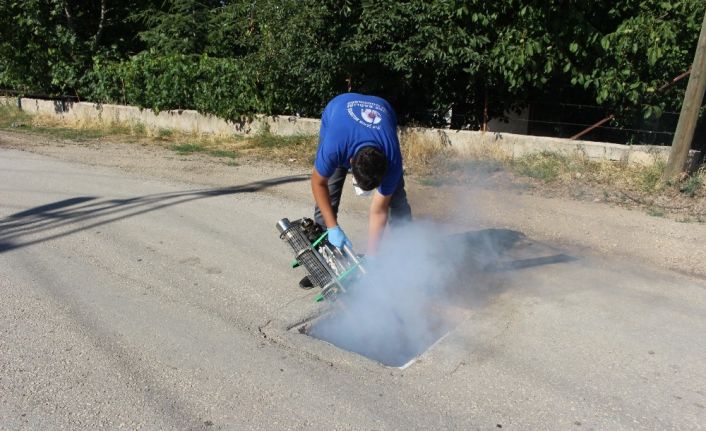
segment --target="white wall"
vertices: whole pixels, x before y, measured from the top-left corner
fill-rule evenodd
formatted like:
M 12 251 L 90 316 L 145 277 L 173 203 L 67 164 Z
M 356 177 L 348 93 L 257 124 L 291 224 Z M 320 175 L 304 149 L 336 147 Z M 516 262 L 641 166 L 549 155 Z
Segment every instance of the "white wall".
M 266 130 L 276 135 L 317 135 L 321 124 L 318 119 L 283 116 L 273 117 L 257 116 L 252 122 L 234 123 L 209 115 L 204 115 L 192 110 L 166 111 L 156 114 L 150 110 L 130 106 L 99 104 L 85 102 L 69 103 L 64 106 L 57 102 L 37 99 L 23 98 L 19 101 L 23 110 L 31 114 L 51 115 L 68 122 L 88 121 L 109 124 L 121 123 L 132 124 L 139 123 L 154 129 L 169 129 L 189 133 L 232 135 L 250 135 Z M 400 132 L 421 134 L 430 139 L 437 139 L 462 151 L 482 152 L 501 151 L 512 157 L 543 151 L 567 154 L 582 153 L 592 159 L 622 161 L 627 163 L 650 164 L 659 159 L 666 160 L 671 147 L 636 145 L 632 146 L 617 144 L 532 136 L 500 131 L 500 124 L 495 124 L 495 131 L 486 132 L 459 130 L 423 128 L 403 128 Z M 511 123 L 506 130 L 519 130 L 522 128 Z M 16 104 L 17 98 L 4 98 L 6 103 Z M 517 118 L 526 118 L 527 112 L 523 112 Z

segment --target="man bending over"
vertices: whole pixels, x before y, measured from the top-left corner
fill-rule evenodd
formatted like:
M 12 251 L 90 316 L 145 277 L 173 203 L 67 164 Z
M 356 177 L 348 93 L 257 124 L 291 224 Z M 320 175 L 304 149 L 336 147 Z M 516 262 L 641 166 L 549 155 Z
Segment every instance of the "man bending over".
M 329 242 L 339 248 L 351 243 L 338 223 L 337 216 L 343 187 L 348 171 L 352 172 L 357 194 L 365 194 L 374 190 L 369 213 L 368 244 L 367 251 L 369 255 L 375 254 L 389 217 L 391 225 L 411 219 L 411 210 L 405 193 L 400 146 L 397 136 L 397 122 L 395 113 L 388 102 L 378 97 L 352 93 L 346 93 L 336 97 L 328 103 L 322 114 L 319 143 L 311 181 L 312 190 L 316 204 L 315 211 L 315 221 L 327 229 Z M 299 284 L 303 288 L 312 287 L 306 276 Z

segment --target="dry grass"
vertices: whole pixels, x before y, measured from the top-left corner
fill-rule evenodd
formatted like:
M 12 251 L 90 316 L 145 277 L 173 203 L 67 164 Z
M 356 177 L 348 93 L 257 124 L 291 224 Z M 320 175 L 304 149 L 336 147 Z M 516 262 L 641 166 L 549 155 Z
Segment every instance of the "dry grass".
M 401 151 L 406 170 L 413 174 L 423 176 L 434 176 L 439 172 L 443 172 L 456 157 L 456 153 L 450 146 L 443 143 L 440 137 L 412 131 L 403 133 L 400 140 Z
M 248 137 L 238 135 L 222 136 L 207 134 L 190 134 L 162 128 L 147 128 L 143 123 L 124 123 L 116 124 L 95 120 L 75 120 L 69 117 L 62 118 L 50 115 L 29 115 L 10 105 L 0 105 L 0 129 L 7 129 L 15 131 L 49 135 L 53 137 L 79 142 L 97 142 L 109 140 L 147 145 L 156 145 L 174 150 L 178 154 L 183 156 L 201 154 L 223 159 L 230 165 L 236 157 L 247 156 L 258 159 L 292 164 L 309 165 L 313 163 L 317 142 L 317 137 L 304 135 L 283 137 L 273 135 L 267 131 Z
M 621 163 L 609 161 L 599 161 L 591 160 L 584 154 L 579 152 L 572 154 L 560 154 L 553 152 L 541 152 L 523 156 L 511 161 L 510 166 L 516 174 L 547 182 L 561 182 L 566 183 L 578 180 L 585 182 L 602 183 L 614 183 L 629 184 L 637 182 L 650 182 L 651 187 L 654 183 L 650 181 L 637 181 L 638 177 L 642 176 L 643 168 L 631 166 Z M 661 172 L 661 168 L 650 169 L 650 171 Z
M 443 143 L 441 138 L 429 133 L 408 132 L 402 135 L 401 145 L 406 171 L 416 176 L 421 184 L 436 187 L 446 184 L 515 184 L 547 195 L 608 202 L 630 207 L 638 207 L 654 216 L 674 215 L 679 221 L 702 221 L 706 219 L 706 167 L 674 183 L 662 183 L 661 178 L 666 163 L 656 157 L 652 164 L 644 166 L 604 160 L 591 160 L 581 151 L 568 154 L 549 152 L 534 153 L 514 159 L 498 145 L 488 144 L 460 152 Z
M 683 179 L 679 185 L 680 191 L 690 197 L 695 197 L 704 192 L 706 188 L 706 166 L 702 166 L 702 167 L 691 175 Z
M 75 122 L 68 119 L 45 115 L 29 115 L 10 105 L 0 106 L 0 128 L 22 132 L 22 131 L 40 134 L 46 134 L 57 138 L 71 140 L 80 142 L 94 140 L 109 136 L 115 137 L 138 136 L 144 135 L 144 127 L 140 125 L 108 124 L 92 121 Z
M 658 217 L 669 216 L 681 221 L 692 221 L 703 222 L 706 218 L 706 167 L 676 181 L 664 183 L 661 179 L 665 166 L 665 161 L 656 158 L 652 164 L 645 166 L 624 164 L 619 162 L 590 160 L 584 155 L 578 154 L 569 156 L 552 153 L 538 153 L 514 160 L 510 168 L 518 175 L 530 179 L 531 184 L 543 193 L 613 203 L 623 206 L 641 208 L 649 214 Z
M 444 135 L 432 132 L 411 130 L 404 132 L 401 136 L 401 149 L 406 172 L 419 176 L 426 182 L 441 184 L 451 182 L 456 178 L 474 172 L 486 173 L 495 171 L 508 164 L 512 158 L 500 146 L 488 145 L 481 147 L 458 150 L 450 146 L 444 139 Z
M 181 155 L 186 155 L 198 153 L 220 158 L 231 159 L 243 156 L 258 160 L 299 165 L 312 165 L 317 141 L 315 136 L 278 136 L 267 133 L 261 133 L 251 137 L 235 136 L 194 135 L 175 132 L 167 133 L 163 130 L 158 135 L 150 138 L 151 142 L 158 142 L 174 150 Z
M 561 154 L 553 152 L 541 152 L 527 155 L 514 159 L 500 146 L 490 144 L 458 151 L 445 144 L 439 135 L 422 132 L 411 131 L 402 134 L 401 147 L 406 170 L 413 174 L 424 178 L 426 182 L 441 184 L 445 182 L 441 177 L 462 177 L 471 170 L 478 170 L 479 166 L 484 166 L 483 172 L 501 169 L 511 173 L 520 178 L 526 177 L 544 184 L 565 185 L 577 183 L 597 185 L 610 185 L 625 189 L 648 194 L 660 193 L 665 187 L 660 180 L 664 167 L 664 161 L 657 159 L 649 166 L 630 165 L 620 162 L 591 160 L 581 151 L 568 154 Z M 698 190 L 703 189 L 705 177 L 703 171 L 691 179 L 683 188 L 688 195 L 698 195 Z
M 6 129 L 7 128 L 20 128 L 31 123 L 31 117 L 19 109 L 14 104 L 0 102 L 0 128 Z
M 514 172 L 520 175 L 543 181 L 548 183 L 553 182 L 567 184 L 580 182 L 585 184 L 604 185 L 611 185 L 617 188 L 641 192 L 647 194 L 661 193 L 667 186 L 660 181 L 665 165 L 664 161 L 660 159 L 655 159 L 652 164 L 646 166 L 636 165 L 629 165 L 625 163 L 605 160 L 591 160 L 584 154 L 580 152 L 572 154 L 559 154 L 551 152 L 542 152 L 524 156 L 513 160 L 510 165 Z
M 309 166 L 313 165 L 319 137 L 312 135 L 278 136 L 267 132 L 262 132 L 252 137 L 245 139 L 243 148 L 256 158 L 287 163 L 292 163 L 303 166 Z

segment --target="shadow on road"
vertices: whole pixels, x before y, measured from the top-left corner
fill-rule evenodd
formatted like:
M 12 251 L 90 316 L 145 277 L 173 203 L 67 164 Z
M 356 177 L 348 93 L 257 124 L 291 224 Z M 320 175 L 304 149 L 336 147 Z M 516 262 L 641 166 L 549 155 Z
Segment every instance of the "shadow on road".
M 0 253 L 55 239 L 88 229 L 169 207 L 201 199 L 226 195 L 257 192 L 272 187 L 289 183 L 309 180 L 309 175 L 297 175 L 264 180 L 241 185 L 222 188 L 191 190 L 186 191 L 154 194 L 122 199 L 103 199 L 92 196 L 75 197 L 39 206 L 10 215 L 0 221 Z M 23 238 L 40 234 L 39 238 L 23 241 Z M 66 229 L 58 233 L 55 229 Z
M 515 271 L 547 265 L 572 262 L 578 260 L 576 257 L 565 254 L 553 247 L 529 240 L 522 232 L 506 229 L 485 229 L 449 236 L 444 239 L 444 250 L 451 250 L 451 265 L 454 269 L 453 281 L 446 286 L 444 293 L 454 300 L 467 305 L 480 305 L 486 300 L 503 292 L 511 285 L 510 280 L 519 276 Z
M 468 269 L 480 269 L 486 272 L 501 272 L 550 264 L 574 261 L 576 258 L 563 253 L 551 254 L 556 250 L 545 245 L 541 245 L 529 241 L 522 232 L 506 229 L 485 229 L 451 236 L 448 239 L 462 244 L 462 254 Z M 543 255 L 537 257 L 538 253 Z

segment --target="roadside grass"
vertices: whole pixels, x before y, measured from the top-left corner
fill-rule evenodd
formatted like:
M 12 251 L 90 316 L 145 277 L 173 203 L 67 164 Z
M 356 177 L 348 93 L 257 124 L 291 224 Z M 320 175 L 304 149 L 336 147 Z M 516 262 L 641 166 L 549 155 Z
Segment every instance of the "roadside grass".
M 250 139 L 250 142 L 253 147 L 260 148 L 265 148 L 269 149 L 278 148 L 290 147 L 309 143 L 309 142 L 313 137 L 304 135 L 284 136 L 280 136 L 274 135 L 269 132 L 264 132 L 256 135 Z
M 11 105 L 1 104 L 0 109 L 0 129 L 44 135 L 71 141 L 80 142 L 114 141 L 136 143 L 144 145 L 157 145 L 171 150 L 182 156 L 201 154 L 224 160 L 231 166 L 238 165 L 233 160 L 246 155 L 255 159 L 310 166 L 313 162 L 319 137 L 311 135 L 277 136 L 266 130 L 250 137 L 236 135 L 228 136 L 205 135 L 184 133 L 164 128 L 148 129 L 143 123 L 125 124 L 107 124 L 96 121 L 67 121 L 51 116 L 29 115 Z
M 647 208 L 647 214 L 653 217 L 664 217 L 665 213 L 664 209 L 654 206 L 652 206 Z
M 650 193 L 658 191 L 664 186 L 661 180 L 666 165 L 663 160 L 655 160 L 653 164 L 640 169 L 638 175 L 638 182 L 645 193 Z
M 237 136 L 220 136 L 185 134 L 176 132 L 166 133 L 162 130 L 158 130 L 156 137 L 158 142 L 183 156 L 195 154 L 201 154 L 226 160 L 226 165 L 233 166 L 239 165 L 233 160 L 245 156 L 257 159 L 291 164 L 306 165 L 313 163 L 318 137 L 305 135 L 287 136 L 277 136 L 267 132 L 263 132 L 251 137 Z
M 506 169 L 510 158 L 508 154 L 498 148 L 484 148 L 484 151 L 467 149 L 461 152 L 453 148 L 438 135 L 409 131 L 401 134 L 400 143 L 405 172 L 417 178 L 418 183 L 428 186 L 437 187 L 447 184 L 454 184 L 474 182 L 486 182 L 486 178 Z
M 215 148 L 217 149 L 209 148 L 205 143 L 181 143 L 179 144 L 175 144 L 170 148 L 173 150 L 179 155 L 187 155 L 196 153 L 200 153 L 219 158 L 223 158 L 234 159 L 238 157 L 238 153 L 233 150 L 221 149 Z
M 455 159 L 454 154 L 451 148 L 443 143 L 440 139 L 417 133 L 402 133 L 400 143 L 402 157 L 406 171 L 414 174 L 420 177 L 424 181 L 436 183 L 440 184 L 443 183 L 443 173 L 448 170 L 449 165 L 453 163 Z
M 160 138 L 166 138 L 170 137 L 174 135 L 174 131 L 170 129 L 160 128 L 157 131 L 157 137 Z
M 598 184 L 623 183 L 627 184 L 636 182 L 641 169 L 618 162 L 608 161 L 597 161 L 589 159 L 584 153 L 578 152 L 566 154 L 545 151 L 519 157 L 510 161 L 508 165 L 514 174 L 538 180 L 545 183 L 568 183 L 577 182 Z
M 555 196 L 559 195 L 582 200 L 601 201 L 628 207 L 638 207 L 653 217 L 664 217 L 671 215 L 683 222 L 702 222 L 706 217 L 706 167 L 678 181 L 664 184 L 661 179 L 666 162 L 656 157 L 651 164 L 643 166 L 605 160 L 599 161 L 590 159 L 582 152 L 562 154 L 551 152 L 535 153 L 513 159 L 498 146 L 483 146 L 476 150 L 460 152 L 443 143 L 441 139 L 427 134 L 403 134 L 401 144 L 406 173 L 416 177 L 419 184 L 431 187 L 437 187 L 447 184 L 493 184 L 507 181 L 520 187 Z
M 580 183 L 598 185 L 636 194 L 640 198 L 675 197 L 679 195 L 694 198 L 706 196 L 706 168 L 702 168 L 692 174 L 677 181 L 663 183 L 662 178 L 666 164 L 664 160 L 656 157 L 650 165 L 629 165 L 625 163 L 610 161 L 597 161 L 588 159 L 584 154 L 580 153 L 565 155 L 544 152 L 521 157 L 512 162 L 511 166 L 516 174 L 540 180 L 547 183 L 556 182 L 562 184 Z
M 142 122 L 127 125 L 107 124 L 97 121 L 75 121 L 60 119 L 53 116 L 29 115 L 12 105 L 0 104 L 0 129 L 44 135 L 66 140 L 80 142 L 114 141 L 136 143 L 144 145 L 157 145 L 172 150 L 181 156 L 202 154 L 229 161 L 229 165 L 234 166 L 234 159 L 246 156 L 256 159 L 310 167 L 314 160 L 319 137 L 312 135 L 278 136 L 266 130 L 250 137 L 236 135 L 224 136 L 190 134 L 164 128 L 148 129 Z
M 545 152 L 532 154 L 518 158 L 513 163 L 514 170 L 521 175 L 541 180 L 547 182 L 556 180 L 562 174 L 568 171 L 571 171 L 574 167 L 569 159 L 565 156 L 553 153 Z
M 134 135 L 140 134 L 145 128 L 141 125 L 132 127 L 119 124 L 106 125 L 95 123 L 69 124 L 51 117 L 38 115 L 34 116 L 21 111 L 13 105 L 1 104 L 0 109 L 0 129 L 45 135 L 55 138 L 81 142 L 91 141 L 107 137 Z
M 48 135 L 56 138 L 80 142 L 90 141 L 118 134 L 114 131 L 107 131 L 95 129 L 77 129 L 40 126 L 35 126 L 28 129 L 30 132 Z
M 311 166 L 313 163 L 318 143 L 318 137 L 315 135 L 306 135 L 280 136 L 272 134 L 268 131 L 264 131 L 255 135 L 255 136 L 244 139 L 241 146 L 243 152 L 258 159 L 272 160 L 284 163 L 295 164 L 302 166 Z
M 238 164 L 233 160 L 240 156 L 239 152 L 232 148 L 234 144 L 228 140 L 220 139 L 209 139 L 202 137 L 192 137 L 192 140 L 185 142 L 180 142 L 172 144 L 169 148 L 181 156 L 185 156 L 195 154 L 202 154 L 216 158 L 225 159 L 225 163 L 230 166 L 237 166 Z
M 0 128 L 5 129 L 17 129 L 31 125 L 31 116 L 25 113 L 13 105 L 0 103 Z
M 237 152 L 233 150 L 224 150 L 218 149 L 216 150 L 212 150 L 208 151 L 208 154 L 214 157 L 227 158 L 234 159 L 238 157 L 238 152 Z
M 703 167 L 697 171 L 693 174 L 686 178 L 679 186 L 679 191 L 689 197 L 693 198 L 697 196 L 699 192 L 704 190 L 706 182 L 706 167 Z
M 121 142 L 140 143 L 144 145 L 157 145 L 172 149 L 179 155 L 187 155 L 197 153 L 202 153 L 217 158 L 232 160 L 240 156 L 235 147 L 243 146 L 244 139 L 239 137 L 216 137 L 179 133 L 173 130 L 162 128 L 149 130 L 143 123 L 125 124 L 107 124 L 95 121 L 87 121 L 75 122 L 63 121 L 54 117 L 38 115 L 30 115 L 17 109 L 14 105 L 0 104 L 0 129 L 48 136 L 55 138 L 82 143 L 112 140 Z
M 180 144 L 176 144 L 171 147 L 177 154 L 182 155 L 186 155 L 196 153 L 203 153 L 207 151 L 206 147 L 202 144 L 194 143 L 184 143 Z

